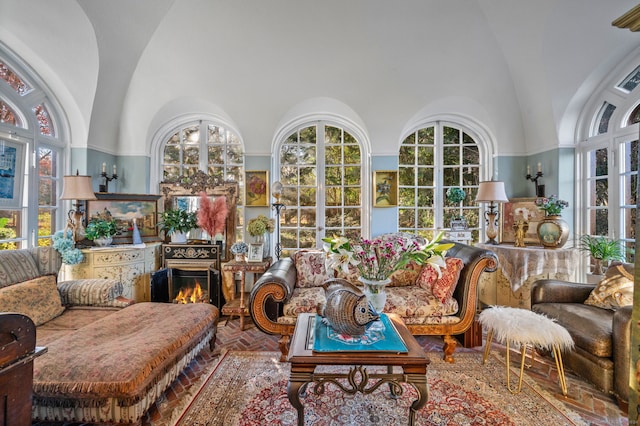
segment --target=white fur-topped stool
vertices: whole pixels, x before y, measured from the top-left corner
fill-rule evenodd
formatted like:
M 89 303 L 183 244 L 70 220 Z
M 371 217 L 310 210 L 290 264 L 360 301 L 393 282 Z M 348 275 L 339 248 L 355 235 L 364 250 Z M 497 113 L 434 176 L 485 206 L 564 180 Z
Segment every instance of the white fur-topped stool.
M 532 346 L 532 366 L 535 361 L 535 348 L 545 349 L 553 352 L 563 395 L 567 396 L 567 388 L 562 360 L 561 351 L 573 348 L 574 342 L 567 330 L 553 320 L 543 315 L 523 309 L 499 306 L 493 306 L 482 311 L 479 316 L 479 321 L 487 331 L 487 337 L 484 352 L 483 363 L 486 363 L 494 336 L 497 342 L 506 345 L 506 363 L 507 385 L 510 392 L 515 394 L 521 391 L 527 346 Z M 512 390 L 510 382 L 510 342 L 520 344 L 521 356 L 520 376 L 517 390 Z

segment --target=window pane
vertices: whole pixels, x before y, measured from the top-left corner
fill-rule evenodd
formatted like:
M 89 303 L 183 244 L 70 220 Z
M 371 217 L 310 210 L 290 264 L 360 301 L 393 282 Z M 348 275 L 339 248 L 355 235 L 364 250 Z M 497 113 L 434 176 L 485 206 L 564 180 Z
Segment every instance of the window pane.
M 463 146 L 463 164 L 472 164 L 476 165 L 480 163 L 480 157 L 479 150 L 477 146 Z
M 632 171 L 638 171 L 638 141 L 634 141 L 625 143 L 622 148 L 623 150 L 623 166 L 625 172 Z
M 0 79 L 2 79 L 10 85 L 18 94 L 22 96 L 30 92 L 33 89 L 21 78 L 6 64 L 0 61 Z
M 21 210 L 0 210 L 0 250 L 16 249 L 19 246 L 14 242 L 1 242 L 4 240 L 13 239 L 22 234 L 21 223 L 20 224 Z
M 344 148 L 344 164 L 361 164 L 361 156 L 360 147 L 356 145 L 345 145 Z
M 434 150 L 433 146 L 419 146 L 417 151 L 418 155 L 417 160 L 417 164 L 434 164 Z
M 46 209 L 40 208 L 38 216 L 38 237 L 48 237 L 52 235 L 54 231 L 55 227 L 55 218 L 54 211 L 50 209 Z M 50 238 L 38 238 L 38 246 L 49 246 L 51 242 Z
M 618 88 L 628 93 L 634 90 L 636 86 L 640 83 L 640 65 L 626 77 L 621 83 L 617 85 Z
M 610 119 L 612 115 L 616 108 L 616 106 L 605 102 L 600 112 L 600 117 L 598 121 L 598 125 L 597 134 L 602 134 L 607 133 Z
M 459 138 L 460 134 L 459 130 L 449 127 L 444 126 L 443 131 L 443 143 L 446 144 L 458 144 L 459 142 Z
M 15 111 L 7 104 L 0 99 L 0 123 L 4 123 L 12 125 L 18 127 L 24 127 Z
M 42 103 L 33 109 L 38 123 L 39 124 L 40 134 L 55 137 L 55 133 L 51 119 L 47 109 Z
M 38 168 L 40 176 L 46 176 L 50 177 L 55 175 L 54 171 L 55 163 L 54 161 L 55 151 L 45 148 L 38 148 Z
M 299 135 L 299 141 L 302 143 L 316 144 L 316 126 L 312 126 L 300 130 Z
M 360 185 L 361 181 L 361 167 L 345 167 L 344 170 L 345 178 L 344 176 L 345 182 L 344 180 L 345 185 Z
M 327 165 L 332 164 L 343 164 L 342 157 L 342 146 L 327 146 L 325 153 L 325 162 Z
M 208 145 L 208 162 L 211 166 L 211 164 L 224 164 L 224 155 L 223 146 L 217 145 Z
M 417 143 L 421 145 L 424 144 L 434 145 L 434 135 L 435 127 L 431 127 L 425 128 L 418 130 L 417 135 Z
M 399 156 L 399 160 L 400 164 L 405 164 L 403 165 L 411 164 L 415 164 L 415 156 L 416 150 L 415 146 L 404 145 L 400 147 Z

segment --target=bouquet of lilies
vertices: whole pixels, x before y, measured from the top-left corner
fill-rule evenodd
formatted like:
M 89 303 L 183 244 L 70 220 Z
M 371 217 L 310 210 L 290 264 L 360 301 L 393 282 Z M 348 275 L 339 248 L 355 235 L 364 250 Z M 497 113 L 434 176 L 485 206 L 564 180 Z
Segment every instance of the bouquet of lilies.
M 389 278 L 392 273 L 403 268 L 412 261 L 419 265 L 429 263 L 435 266 L 440 275 L 440 267 L 445 267 L 444 254 L 454 243 L 440 244 L 443 235 L 441 231 L 432 241 L 424 240 L 424 243 L 399 235 L 384 238 L 378 237 L 371 240 L 362 238 L 352 245 L 349 239 L 343 236 L 336 236 L 323 238 L 323 248 L 327 254 L 325 265 L 328 270 L 341 270 L 347 273 L 350 265 L 355 266 L 363 278 L 371 280 L 384 280 Z

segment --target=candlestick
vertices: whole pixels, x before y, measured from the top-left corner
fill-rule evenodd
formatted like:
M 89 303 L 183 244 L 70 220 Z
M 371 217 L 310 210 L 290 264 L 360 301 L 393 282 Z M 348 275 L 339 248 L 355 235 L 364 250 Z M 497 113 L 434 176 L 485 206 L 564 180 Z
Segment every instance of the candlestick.
M 527 175 L 531 175 L 531 170 L 530 165 L 527 165 Z
M 102 173 L 106 173 L 106 163 L 102 163 Z
M 538 173 L 542 172 L 541 164 L 540 161 L 537 165 L 537 171 Z

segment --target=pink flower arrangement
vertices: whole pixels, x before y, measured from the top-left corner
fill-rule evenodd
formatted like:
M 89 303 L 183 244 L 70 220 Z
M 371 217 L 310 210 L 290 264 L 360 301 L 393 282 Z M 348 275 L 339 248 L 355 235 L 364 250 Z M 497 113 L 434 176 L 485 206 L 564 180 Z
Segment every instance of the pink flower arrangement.
M 197 216 L 197 222 L 198 226 L 205 230 L 209 236 L 213 238 L 216 235 L 224 232 L 228 210 L 225 197 L 223 196 L 218 196 L 213 202 L 205 192 L 200 192 L 200 204 Z

